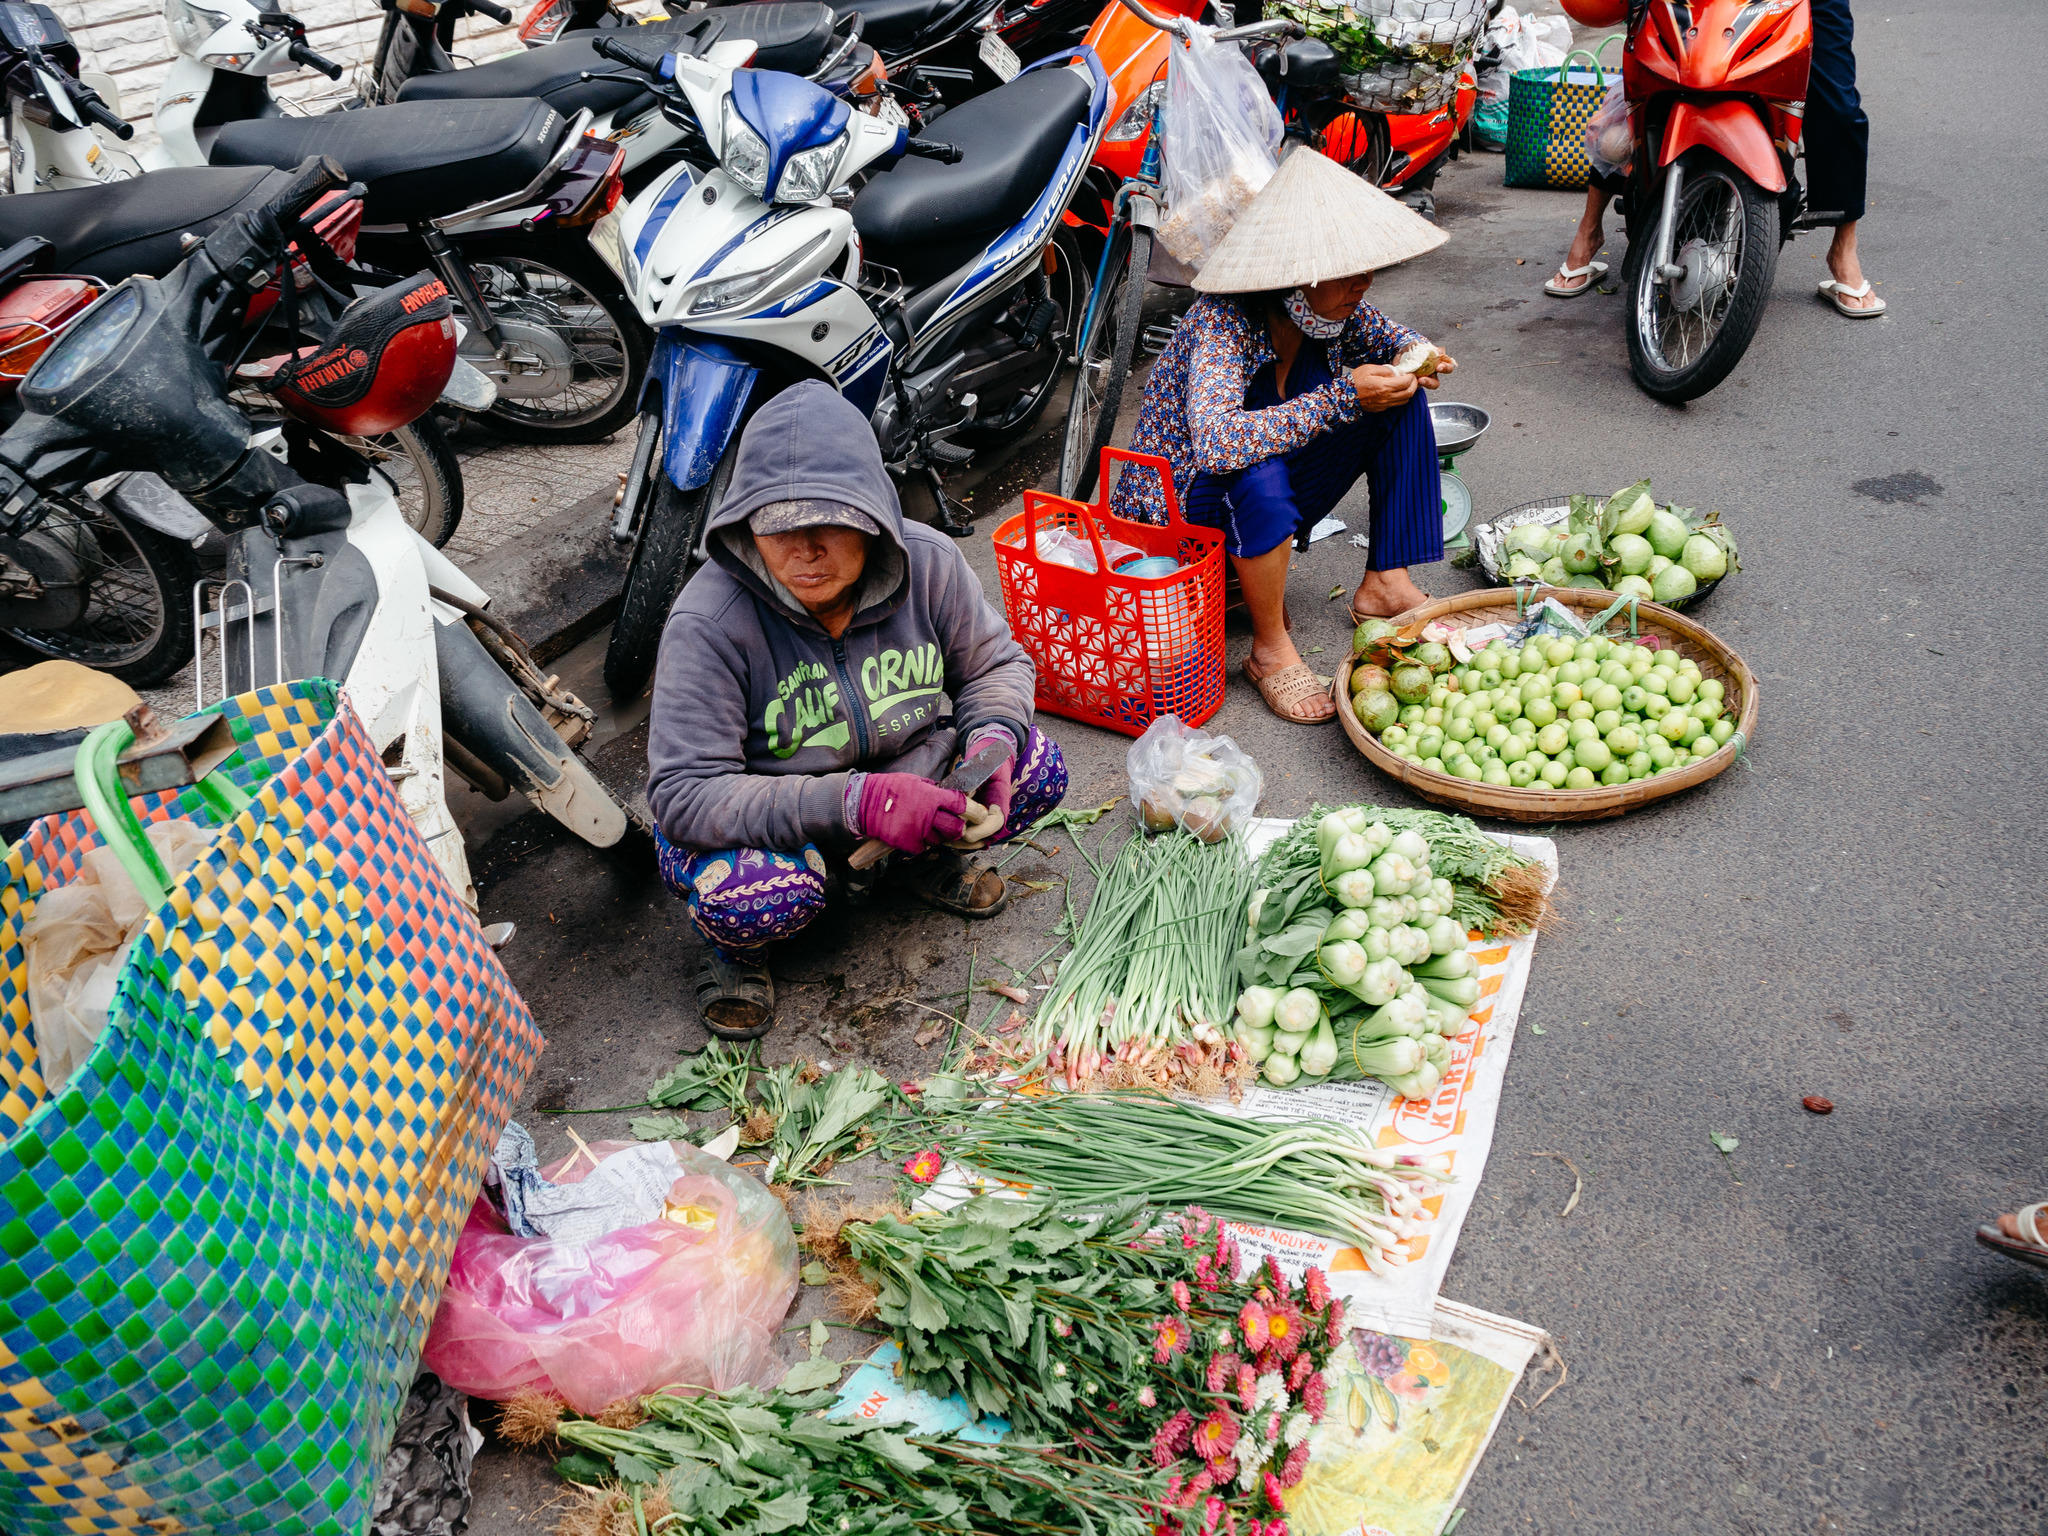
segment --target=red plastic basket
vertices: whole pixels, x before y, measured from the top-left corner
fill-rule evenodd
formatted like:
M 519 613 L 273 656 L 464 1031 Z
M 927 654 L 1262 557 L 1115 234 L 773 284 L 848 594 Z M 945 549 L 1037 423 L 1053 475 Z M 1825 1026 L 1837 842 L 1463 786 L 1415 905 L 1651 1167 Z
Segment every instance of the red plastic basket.
M 1033 490 L 1024 492 L 1022 513 L 1003 521 L 994 534 L 1004 608 L 1012 631 L 1036 662 L 1036 710 L 1139 736 L 1156 716 L 1172 713 L 1191 726 L 1206 722 L 1221 705 L 1224 689 L 1224 563 L 1222 531 L 1192 525 L 1182 519 L 1167 460 L 1110 448 L 1102 452 L 1102 500 L 1090 506 Z M 1170 515 L 1164 527 L 1125 519 L 1107 510 L 1112 461 L 1157 469 Z M 1179 561 L 1179 570 L 1155 577 L 1130 577 L 1111 570 L 1102 543 L 1106 537 Z M 1092 573 L 1040 556 L 1040 535 L 1062 529 L 1088 541 L 1095 559 Z

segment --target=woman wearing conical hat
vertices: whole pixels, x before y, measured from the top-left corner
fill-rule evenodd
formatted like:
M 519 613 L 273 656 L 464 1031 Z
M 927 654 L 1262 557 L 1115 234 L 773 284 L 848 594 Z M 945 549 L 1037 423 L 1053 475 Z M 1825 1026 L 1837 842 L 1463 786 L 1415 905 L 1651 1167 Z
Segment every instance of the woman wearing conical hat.
M 1334 703 L 1295 649 L 1285 620 L 1285 587 L 1292 547 L 1364 477 L 1370 489 L 1370 554 L 1352 601 L 1353 618 L 1398 614 L 1427 600 L 1407 569 L 1443 558 L 1439 465 L 1426 393 L 1455 363 L 1364 300 L 1375 271 L 1443 244 L 1443 233 L 1392 198 L 1313 151 L 1295 150 L 1203 264 L 1193 286 L 1204 294 L 1188 311 L 1151 372 L 1131 448 L 1168 459 L 1183 511 L 1191 521 L 1221 528 L 1252 619 L 1255 640 L 1244 670 L 1275 714 L 1293 723 L 1318 724 L 1334 717 Z M 1122 474 L 1112 504 L 1124 516 L 1164 522 L 1166 505 L 1155 472 L 1134 466 Z

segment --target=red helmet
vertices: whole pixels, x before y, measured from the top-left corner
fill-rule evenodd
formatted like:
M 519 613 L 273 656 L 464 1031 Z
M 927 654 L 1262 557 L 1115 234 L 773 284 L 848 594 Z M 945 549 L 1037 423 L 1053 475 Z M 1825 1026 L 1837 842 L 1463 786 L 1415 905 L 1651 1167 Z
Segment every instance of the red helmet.
M 426 274 L 350 304 L 324 346 L 277 366 L 267 388 L 290 414 L 323 429 L 349 435 L 377 435 L 402 427 L 424 413 L 446 388 L 456 359 L 457 335 L 448 293 L 440 279 Z

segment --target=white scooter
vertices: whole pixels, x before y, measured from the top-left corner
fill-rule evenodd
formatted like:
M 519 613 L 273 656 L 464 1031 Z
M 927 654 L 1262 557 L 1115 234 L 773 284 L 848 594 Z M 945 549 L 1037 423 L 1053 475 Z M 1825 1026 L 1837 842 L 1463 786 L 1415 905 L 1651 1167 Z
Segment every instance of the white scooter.
M 140 175 L 141 163 L 116 144 L 133 137 L 134 129 L 119 116 L 119 92 L 112 78 L 96 71 L 82 71 L 78 51 L 53 14 L 25 0 L 0 0 L 0 78 L 4 78 L 4 108 L 11 192 L 96 186 Z
M 625 833 L 625 812 L 564 739 L 586 728 L 592 712 L 539 676 L 517 639 L 487 614 L 488 595 L 408 526 L 388 481 L 358 458 L 323 448 L 319 435 L 273 428 L 256 432 L 224 395 L 221 354 L 241 349 L 233 299 L 277 269 L 307 207 L 344 178 L 334 162 L 309 161 L 298 173 L 278 173 L 276 196 L 214 229 L 164 281 L 134 277 L 113 289 L 51 347 L 20 387 L 26 414 L 0 439 L 0 521 L 19 534 L 110 469 L 148 467 L 229 537 L 228 573 L 219 608 L 196 622 L 219 633 L 218 691 L 228 693 L 312 675 L 337 678 L 389 767 L 403 802 L 457 893 L 476 900 L 461 839 L 445 800 L 446 767 L 496 799 L 515 789 L 591 844 L 608 847 Z M 427 278 L 353 305 L 318 354 L 289 363 L 265 384 L 287 412 L 308 419 L 373 398 L 423 410 L 443 386 L 454 360 L 454 323 L 439 284 Z
M 213 141 L 224 124 L 250 118 L 283 116 L 270 87 L 271 78 L 311 67 L 339 82 L 345 72 L 343 66 L 314 52 L 305 42 L 305 25 L 288 14 L 264 9 L 246 0 L 208 0 L 203 6 L 190 0 L 164 0 L 164 22 L 176 54 L 157 94 L 154 120 L 160 143 L 142 157 L 146 169 L 207 164 Z

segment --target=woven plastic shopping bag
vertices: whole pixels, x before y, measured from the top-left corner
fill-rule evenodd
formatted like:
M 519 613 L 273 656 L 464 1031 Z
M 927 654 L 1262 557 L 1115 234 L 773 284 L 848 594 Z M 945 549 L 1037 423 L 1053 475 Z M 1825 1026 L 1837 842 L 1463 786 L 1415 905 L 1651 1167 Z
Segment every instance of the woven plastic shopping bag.
M 1585 145 L 1585 126 L 1601 108 L 1607 93 L 1607 77 L 1598 57 L 1582 50 L 1573 52 L 1557 67 L 1516 71 L 1511 78 L 1505 180 L 1508 186 L 1576 190 L 1586 188 L 1591 167 Z M 1573 59 L 1584 59 L 1591 69 L 1572 70 Z
M 42 891 L 69 880 L 102 836 L 85 812 L 42 819 L 7 854 L 0 918 L 0 1529 L 14 1536 L 130 1531 L 355 1536 L 369 1525 L 377 1478 L 482 1171 L 542 1042 L 527 1010 L 411 823 L 369 738 L 330 682 L 312 680 L 246 694 L 221 706 L 237 746 L 219 770 L 249 798 L 186 789 L 134 801 L 143 821 L 177 815 L 222 829 L 211 849 L 174 881 L 130 949 L 103 1033 L 60 1090 L 41 1081 L 23 979 L 22 928 Z

